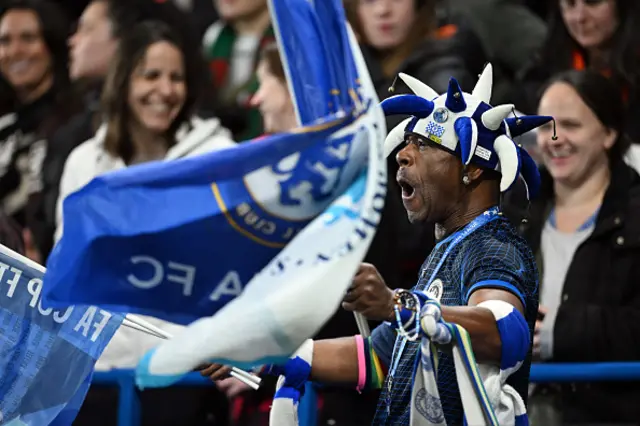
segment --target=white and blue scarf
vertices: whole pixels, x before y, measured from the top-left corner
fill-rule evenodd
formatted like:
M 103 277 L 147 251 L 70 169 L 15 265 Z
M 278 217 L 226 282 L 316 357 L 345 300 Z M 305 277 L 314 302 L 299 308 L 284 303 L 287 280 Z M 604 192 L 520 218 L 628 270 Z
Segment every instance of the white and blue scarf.
M 466 424 L 476 426 L 526 426 L 528 422 L 524 401 L 516 391 L 506 383 L 507 379 L 520 368 L 522 362 L 517 363 L 513 368 L 502 370 L 497 366 L 477 364 L 473 352 L 469 335 L 465 329 L 457 324 L 447 323 L 442 320 L 440 305 L 436 300 L 429 300 L 421 309 L 421 360 L 415 376 L 412 394 L 411 426 L 446 426 L 444 415 L 437 385 L 438 357 L 437 345 L 447 345 L 451 343 L 458 386 L 463 407 Z M 504 302 L 489 301 L 479 305 L 492 311 L 496 320 L 501 322 L 514 308 Z
M 412 394 L 410 426 L 446 426 L 444 415 L 437 385 L 438 345 L 451 345 L 453 354 L 458 385 L 463 406 L 466 424 L 474 426 L 528 426 L 528 419 L 524 402 L 516 390 L 506 383 L 507 379 L 520 368 L 522 362 L 517 363 L 514 367 L 504 370 L 496 366 L 477 364 L 471 346 L 471 341 L 468 333 L 462 326 L 442 321 L 439 301 L 430 298 L 420 309 L 420 320 L 421 360 L 415 376 Z M 311 370 L 313 347 L 313 341 L 308 339 L 292 357 L 290 362 L 281 368 L 271 367 L 269 373 L 280 374 L 270 416 L 270 426 L 298 426 L 298 405 Z M 479 305 L 492 311 L 497 322 L 503 320 L 514 308 L 505 302 L 489 301 Z M 402 328 L 403 332 L 409 335 L 413 332 Z M 413 319 L 405 324 L 413 323 Z

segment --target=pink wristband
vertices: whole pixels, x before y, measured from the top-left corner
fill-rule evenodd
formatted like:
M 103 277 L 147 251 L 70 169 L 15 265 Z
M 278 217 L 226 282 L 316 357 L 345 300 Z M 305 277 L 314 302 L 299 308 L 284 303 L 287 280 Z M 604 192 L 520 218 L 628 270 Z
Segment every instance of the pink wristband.
M 358 378 L 358 383 L 356 389 L 359 393 L 364 389 L 366 382 L 366 359 L 364 351 L 365 350 L 364 345 L 363 337 L 360 335 L 355 335 L 358 357 L 358 365 L 359 369 Z

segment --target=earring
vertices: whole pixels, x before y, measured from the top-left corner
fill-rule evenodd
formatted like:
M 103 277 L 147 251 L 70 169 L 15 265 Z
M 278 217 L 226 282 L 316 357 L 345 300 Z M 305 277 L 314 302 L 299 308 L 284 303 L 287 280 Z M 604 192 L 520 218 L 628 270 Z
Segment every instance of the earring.
M 469 185 L 470 183 L 470 177 L 469 179 L 468 175 L 464 175 L 462 179 L 463 184 L 465 185 Z

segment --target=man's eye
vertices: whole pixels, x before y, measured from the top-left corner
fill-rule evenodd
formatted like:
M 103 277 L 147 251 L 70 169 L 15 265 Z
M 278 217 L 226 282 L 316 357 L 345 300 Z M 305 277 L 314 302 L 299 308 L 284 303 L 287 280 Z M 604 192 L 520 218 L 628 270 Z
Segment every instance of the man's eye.
M 423 149 L 427 147 L 428 145 L 425 140 L 420 139 L 416 139 L 414 142 L 416 146 L 420 149 Z

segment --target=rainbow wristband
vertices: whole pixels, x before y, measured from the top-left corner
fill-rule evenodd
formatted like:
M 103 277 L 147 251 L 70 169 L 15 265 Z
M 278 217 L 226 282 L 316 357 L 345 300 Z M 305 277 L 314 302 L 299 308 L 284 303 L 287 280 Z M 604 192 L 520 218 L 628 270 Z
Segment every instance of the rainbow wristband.
M 358 392 L 369 389 L 381 389 L 387 373 L 387 367 L 381 362 L 374 349 L 371 340 L 371 336 L 365 339 L 360 335 L 355 336 L 358 355 L 358 383 L 356 388 Z

